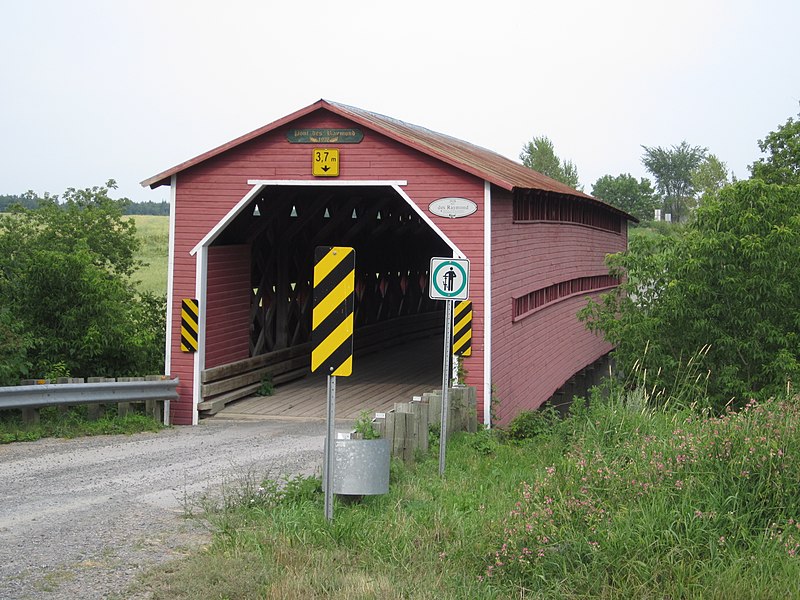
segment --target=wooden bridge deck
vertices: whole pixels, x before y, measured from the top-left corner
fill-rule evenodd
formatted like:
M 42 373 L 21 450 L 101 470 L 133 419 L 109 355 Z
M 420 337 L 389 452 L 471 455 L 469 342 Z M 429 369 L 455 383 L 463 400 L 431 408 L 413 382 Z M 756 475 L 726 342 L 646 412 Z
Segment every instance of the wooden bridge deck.
M 419 340 L 362 357 L 354 357 L 352 376 L 336 378 L 336 420 L 355 420 L 363 409 L 372 412 L 384 412 L 393 408 L 394 402 L 407 402 L 425 392 L 441 388 L 442 374 L 442 351 L 443 340 L 441 335 Z M 326 419 L 326 376 L 322 373 L 314 373 L 300 380 L 277 386 L 273 395 L 267 397 L 251 396 L 229 404 L 212 418 L 225 419 L 295 418 L 314 419 Z

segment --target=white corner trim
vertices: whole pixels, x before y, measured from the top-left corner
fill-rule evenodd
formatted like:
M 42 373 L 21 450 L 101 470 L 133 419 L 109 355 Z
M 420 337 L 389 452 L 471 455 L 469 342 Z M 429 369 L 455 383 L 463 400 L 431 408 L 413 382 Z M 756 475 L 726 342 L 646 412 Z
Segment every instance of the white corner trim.
M 484 364 L 483 372 L 484 420 L 485 427 L 491 427 L 492 375 L 492 290 L 492 258 L 491 213 L 491 185 L 489 181 L 484 181 L 484 305 L 483 309 L 484 317 L 483 321 L 484 325 L 484 350 L 483 354 Z
M 174 272 L 175 244 L 176 206 L 177 174 L 171 175 L 170 188 L 170 201 L 168 253 L 167 284 L 166 309 L 166 333 L 164 374 L 168 376 L 171 374 L 171 356 L 173 325 Z
M 263 189 L 263 185 L 259 184 L 255 184 L 253 188 L 222 218 L 190 252 L 190 255 L 194 255 L 198 252 L 199 248 L 210 245 L 216 238 L 238 214 L 244 210 L 252 199 Z
M 174 276 L 175 240 L 176 212 L 177 180 L 177 174 L 173 174 L 170 179 L 170 199 L 169 204 L 170 208 L 169 217 L 167 283 L 166 305 L 164 373 L 168 378 L 171 374 L 171 366 L 173 323 Z M 166 400 L 164 404 L 163 422 L 165 426 L 170 426 L 170 401 Z
M 193 372 L 193 403 L 192 424 L 197 426 L 199 417 L 198 406 L 202 399 L 202 388 L 201 374 L 205 366 L 206 332 L 207 298 L 207 282 L 208 250 L 207 246 L 201 246 L 197 254 L 196 263 L 196 288 L 195 292 L 198 303 L 198 350 L 194 353 Z
M 467 258 L 466 256 L 449 238 L 425 213 L 398 185 L 392 185 L 397 194 L 401 196 L 407 203 L 440 238 L 452 249 L 454 258 Z

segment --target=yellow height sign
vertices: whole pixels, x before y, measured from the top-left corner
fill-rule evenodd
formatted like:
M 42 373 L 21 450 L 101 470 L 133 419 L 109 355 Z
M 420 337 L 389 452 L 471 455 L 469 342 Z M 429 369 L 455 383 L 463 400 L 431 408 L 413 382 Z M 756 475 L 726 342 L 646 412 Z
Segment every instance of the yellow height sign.
M 198 316 L 199 312 L 197 299 L 183 299 L 181 311 L 181 351 L 186 352 L 196 352 L 198 348 Z
M 339 177 L 339 150 L 332 148 L 313 148 L 312 175 L 316 177 Z
M 454 320 L 453 333 L 453 354 L 459 356 L 471 356 L 472 324 L 472 316 L 473 314 L 471 301 L 460 301 L 455 304 L 453 322 Z
M 311 371 L 320 369 L 332 376 L 349 376 L 352 372 L 354 309 L 355 253 L 353 248 L 345 247 L 316 247 L 315 254 L 312 326 L 312 344 Z

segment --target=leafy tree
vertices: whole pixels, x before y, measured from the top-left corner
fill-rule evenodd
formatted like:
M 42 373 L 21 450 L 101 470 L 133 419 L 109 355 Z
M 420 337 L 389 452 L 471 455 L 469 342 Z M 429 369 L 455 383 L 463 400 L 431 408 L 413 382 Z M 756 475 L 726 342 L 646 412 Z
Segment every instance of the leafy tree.
M 31 336 L 25 333 L 21 324 L 7 307 L 0 307 L 0 386 L 16 385 L 30 370 L 31 364 L 28 358 L 28 351 L 33 343 Z
M 769 156 L 759 159 L 749 166 L 753 177 L 761 179 L 769 183 L 782 184 L 800 184 L 800 113 L 797 120 L 790 118 L 782 125 L 758 142 L 760 150 Z
M 691 174 L 691 179 L 692 185 L 696 193 L 702 198 L 710 194 L 714 194 L 731 183 L 731 178 L 725 163 L 719 160 L 717 156 L 713 154 L 708 154 L 704 160 L 697 166 Z
M 753 395 L 761 398 L 778 393 L 790 381 L 798 382 L 800 368 L 800 268 L 800 186 L 776 186 L 755 180 L 736 183 L 707 198 L 697 211 L 696 218 L 680 235 L 632 238 L 629 250 L 608 259 L 612 272 L 628 277 L 616 291 L 604 295 L 599 303 L 591 300 L 580 316 L 591 330 L 602 332 L 607 340 L 616 345 L 615 358 L 623 374 L 646 369 L 648 386 L 675 391 L 677 371 L 691 359 L 711 373 L 706 392 L 718 408 L 732 398 L 742 401 Z
M 154 298 L 141 298 L 136 293 L 130 278 L 138 265 L 133 255 L 139 247 L 134 221 L 122 218 L 122 210 L 127 201 L 110 199 L 111 180 L 107 186 L 81 190 L 69 189 L 64 195 L 65 203 L 59 206 L 52 197 L 39 198 L 39 208 L 34 210 L 17 207 L 9 214 L 0 216 L 0 302 L 17 328 L 8 328 L 9 333 L 19 335 L 26 352 L 13 359 L 18 366 L 29 365 L 31 376 L 44 376 L 58 364 L 75 376 L 100 376 L 137 375 L 162 371 L 163 334 L 157 341 L 159 328 L 163 329 L 164 313 L 150 314 L 157 302 Z
M 591 195 L 604 201 L 634 216 L 642 221 L 652 220 L 657 201 L 650 180 L 642 177 L 638 182 L 631 174 L 621 174 L 617 176 L 606 175 L 598 179 L 593 186 Z
M 583 190 L 579 185 L 579 179 L 576 166 L 569 160 L 561 160 L 555 153 L 553 144 L 549 138 L 545 136 L 534 137 L 534 138 L 524 146 L 519 158 L 525 166 L 531 169 L 557 180 L 575 189 Z
M 691 146 L 684 140 L 678 145 L 674 145 L 670 148 L 653 147 L 641 146 L 645 150 L 641 161 L 647 169 L 655 178 L 657 191 L 662 196 L 662 206 L 665 211 L 672 214 L 672 218 L 677 221 L 685 220 L 694 203 L 693 199 L 695 190 L 692 181 L 692 174 L 707 156 L 707 149 L 697 146 Z

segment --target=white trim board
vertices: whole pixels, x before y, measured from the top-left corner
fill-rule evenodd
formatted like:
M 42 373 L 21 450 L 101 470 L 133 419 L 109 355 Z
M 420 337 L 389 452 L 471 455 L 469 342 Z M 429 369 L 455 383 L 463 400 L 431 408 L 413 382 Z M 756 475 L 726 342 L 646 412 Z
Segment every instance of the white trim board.
M 165 353 L 164 372 L 167 377 L 171 375 L 173 321 L 174 279 L 175 241 L 177 182 L 177 173 L 170 177 L 170 200 L 168 248 L 167 285 L 166 304 Z M 164 404 L 164 412 L 163 419 L 164 425 L 170 425 L 170 401 L 166 400 Z
M 196 263 L 195 293 L 198 303 L 198 346 L 197 351 L 193 353 L 193 407 L 192 424 L 197 426 L 199 418 L 198 406 L 202 399 L 202 385 L 201 374 L 205 367 L 207 299 L 208 246 L 201 246 L 197 254 Z

